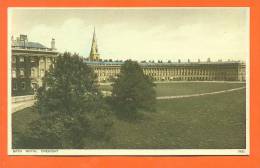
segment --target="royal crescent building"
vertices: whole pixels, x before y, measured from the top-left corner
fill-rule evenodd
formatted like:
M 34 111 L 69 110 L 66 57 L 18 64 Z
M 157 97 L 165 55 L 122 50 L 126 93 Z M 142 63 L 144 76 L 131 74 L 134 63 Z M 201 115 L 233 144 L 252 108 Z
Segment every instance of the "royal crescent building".
M 176 62 L 169 61 L 167 62 L 157 61 L 159 62 L 149 61 L 150 62 L 143 61 L 139 63 L 145 74 L 151 77 L 155 81 L 245 81 L 245 63 L 238 61 L 221 61 L 213 62 L 209 59 L 204 62 L 199 60 L 195 62 L 187 61 L 183 63 L 180 59 Z M 58 53 L 55 47 L 55 40 L 51 39 L 51 47 L 49 48 L 37 42 L 29 42 L 26 35 L 21 35 L 16 39 L 12 39 L 12 95 L 20 95 L 33 94 L 36 89 L 42 85 L 42 79 L 50 67 L 54 65 L 55 59 Z M 97 42 L 96 34 L 94 30 L 89 57 L 83 61 L 87 64 L 92 67 L 97 76 L 98 82 L 110 82 L 117 77 L 120 72 L 120 68 L 124 62 L 122 61 L 102 60 L 99 53 Z

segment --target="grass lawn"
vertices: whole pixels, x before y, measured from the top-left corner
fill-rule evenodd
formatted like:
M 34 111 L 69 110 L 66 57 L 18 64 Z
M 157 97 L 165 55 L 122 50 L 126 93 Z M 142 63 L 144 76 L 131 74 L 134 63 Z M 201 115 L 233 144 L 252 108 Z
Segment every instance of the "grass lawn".
M 211 95 L 197 97 L 180 99 L 164 100 L 157 101 L 157 112 L 146 114 L 143 120 L 141 120 L 135 123 L 128 123 L 121 121 L 117 121 L 115 124 L 115 129 L 112 147 L 121 148 L 182 148 L 195 148 L 199 149 L 206 148 L 245 148 L 245 122 L 246 115 L 245 111 L 246 107 L 245 100 L 245 90 L 238 91 L 221 94 Z
M 201 93 L 213 92 L 218 91 L 246 86 L 245 85 L 244 83 L 223 83 L 203 82 L 188 82 L 180 83 L 176 82 L 178 83 L 157 83 L 156 86 L 156 90 L 157 96 L 170 96 L 185 95 Z
M 12 131 L 13 145 L 16 146 L 16 144 L 15 144 L 18 137 L 17 138 L 17 134 L 23 134 L 24 132 L 27 128 L 30 123 L 35 120 L 39 118 L 39 114 L 38 114 L 36 109 L 33 107 L 29 107 L 22 110 L 16 112 L 12 114 Z
M 205 96 L 166 100 L 157 100 L 157 112 L 149 113 L 144 113 L 144 116 L 140 120 L 133 122 L 128 122 L 116 119 L 113 128 L 111 141 L 104 144 L 96 144 L 92 143 L 86 144 L 86 148 L 119 148 L 123 149 L 132 148 L 151 148 L 196 149 L 203 149 L 240 148 L 245 148 L 245 134 L 246 112 L 245 89 L 213 95 L 205 95 Z M 238 87 L 245 85 L 243 84 L 227 84 L 217 85 L 220 83 L 192 83 L 187 83 L 183 84 L 177 83 L 172 83 L 170 87 L 169 84 L 159 84 L 160 95 L 166 95 L 171 92 L 171 91 L 164 91 L 166 87 L 171 88 L 173 95 L 179 90 L 184 90 L 182 93 L 177 94 L 191 94 L 197 87 L 201 86 L 206 89 L 197 88 L 200 90 L 198 91 L 208 92 Z M 27 108 L 22 111 L 14 113 L 12 118 L 13 130 L 18 131 L 23 131 L 28 123 L 38 117 L 37 113 L 31 108 Z M 14 133 L 14 138 L 16 138 Z
M 219 82 L 221 83 L 207 82 L 174 82 L 172 83 L 156 83 L 156 87 L 155 88 L 157 95 L 158 96 L 169 96 L 186 95 L 200 93 L 204 93 L 218 91 L 246 86 L 245 85 L 244 83 L 227 83 Z M 100 89 L 106 91 L 111 91 L 112 89 L 113 88 L 109 85 L 100 85 Z

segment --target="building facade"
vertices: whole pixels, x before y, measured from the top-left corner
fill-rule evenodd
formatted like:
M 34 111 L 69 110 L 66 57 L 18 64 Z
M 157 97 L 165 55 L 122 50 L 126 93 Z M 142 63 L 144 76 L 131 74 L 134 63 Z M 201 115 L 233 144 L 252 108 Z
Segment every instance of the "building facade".
M 37 42 L 32 42 L 28 41 L 27 35 L 21 35 L 15 39 L 12 36 L 11 43 L 11 64 L 12 70 L 11 74 L 12 78 L 12 96 L 24 95 L 33 94 L 38 87 L 42 85 L 42 79 L 47 71 L 49 70 L 50 66 L 54 65 L 55 58 L 58 54 L 55 47 L 55 39 L 51 39 L 51 47 L 49 48 Z
M 177 62 L 169 63 L 139 63 L 143 70 L 145 74 L 151 77 L 155 81 L 245 81 L 245 64 L 237 61 L 228 61 L 226 62 L 187 62 L 181 63 Z M 99 82 L 107 82 L 112 81 L 117 77 L 120 72 L 120 68 L 123 62 L 100 62 L 86 61 L 87 64 L 93 68 L 97 76 Z

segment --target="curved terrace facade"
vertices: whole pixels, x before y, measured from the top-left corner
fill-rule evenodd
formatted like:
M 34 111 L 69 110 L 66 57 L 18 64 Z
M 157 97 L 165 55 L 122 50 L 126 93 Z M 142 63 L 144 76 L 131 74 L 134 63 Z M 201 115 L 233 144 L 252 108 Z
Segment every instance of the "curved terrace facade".
M 245 64 L 241 62 L 237 61 L 228 61 L 226 62 L 185 62 L 181 63 L 177 62 L 169 63 L 139 63 L 143 70 L 145 74 L 149 76 L 155 81 L 182 81 L 180 80 L 187 81 L 245 81 Z M 120 72 L 120 68 L 123 62 L 98 62 L 86 61 L 85 63 L 93 67 L 94 71 L 97 75 L 99 82 L 105 82 L 112 81 Z

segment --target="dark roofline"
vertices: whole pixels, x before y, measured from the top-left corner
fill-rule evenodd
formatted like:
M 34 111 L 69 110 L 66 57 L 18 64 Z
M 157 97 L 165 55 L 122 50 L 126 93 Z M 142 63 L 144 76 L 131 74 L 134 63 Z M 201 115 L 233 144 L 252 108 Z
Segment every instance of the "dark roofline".
M 148 63 L 150 62 L 144 63 L 138 62 L 139 65 L 144 66 L 176 66 L 198 65 L 218 65 L 235 64 L 243 64 L 242 62 L 238 61 L 226 61 L 224 62 L 179 62 L 163 63 Z M 124 62 L 114 62 L 116 61 L 111 62 L 97 61 L 84 61 L 85 63 L 90 65 L 94 65 L 115 66 L 120 66 L 124 64 Z
M 45 48 L 41 49 L 43 48 L 38 49 L 32 48 L 26 48 L 12 47 L 12 52 L 29 53 L 27 52 L 38 53 L 48 53 L 59 54 L 59 52 L 55 50 L 52 50 L 48 48 Z

